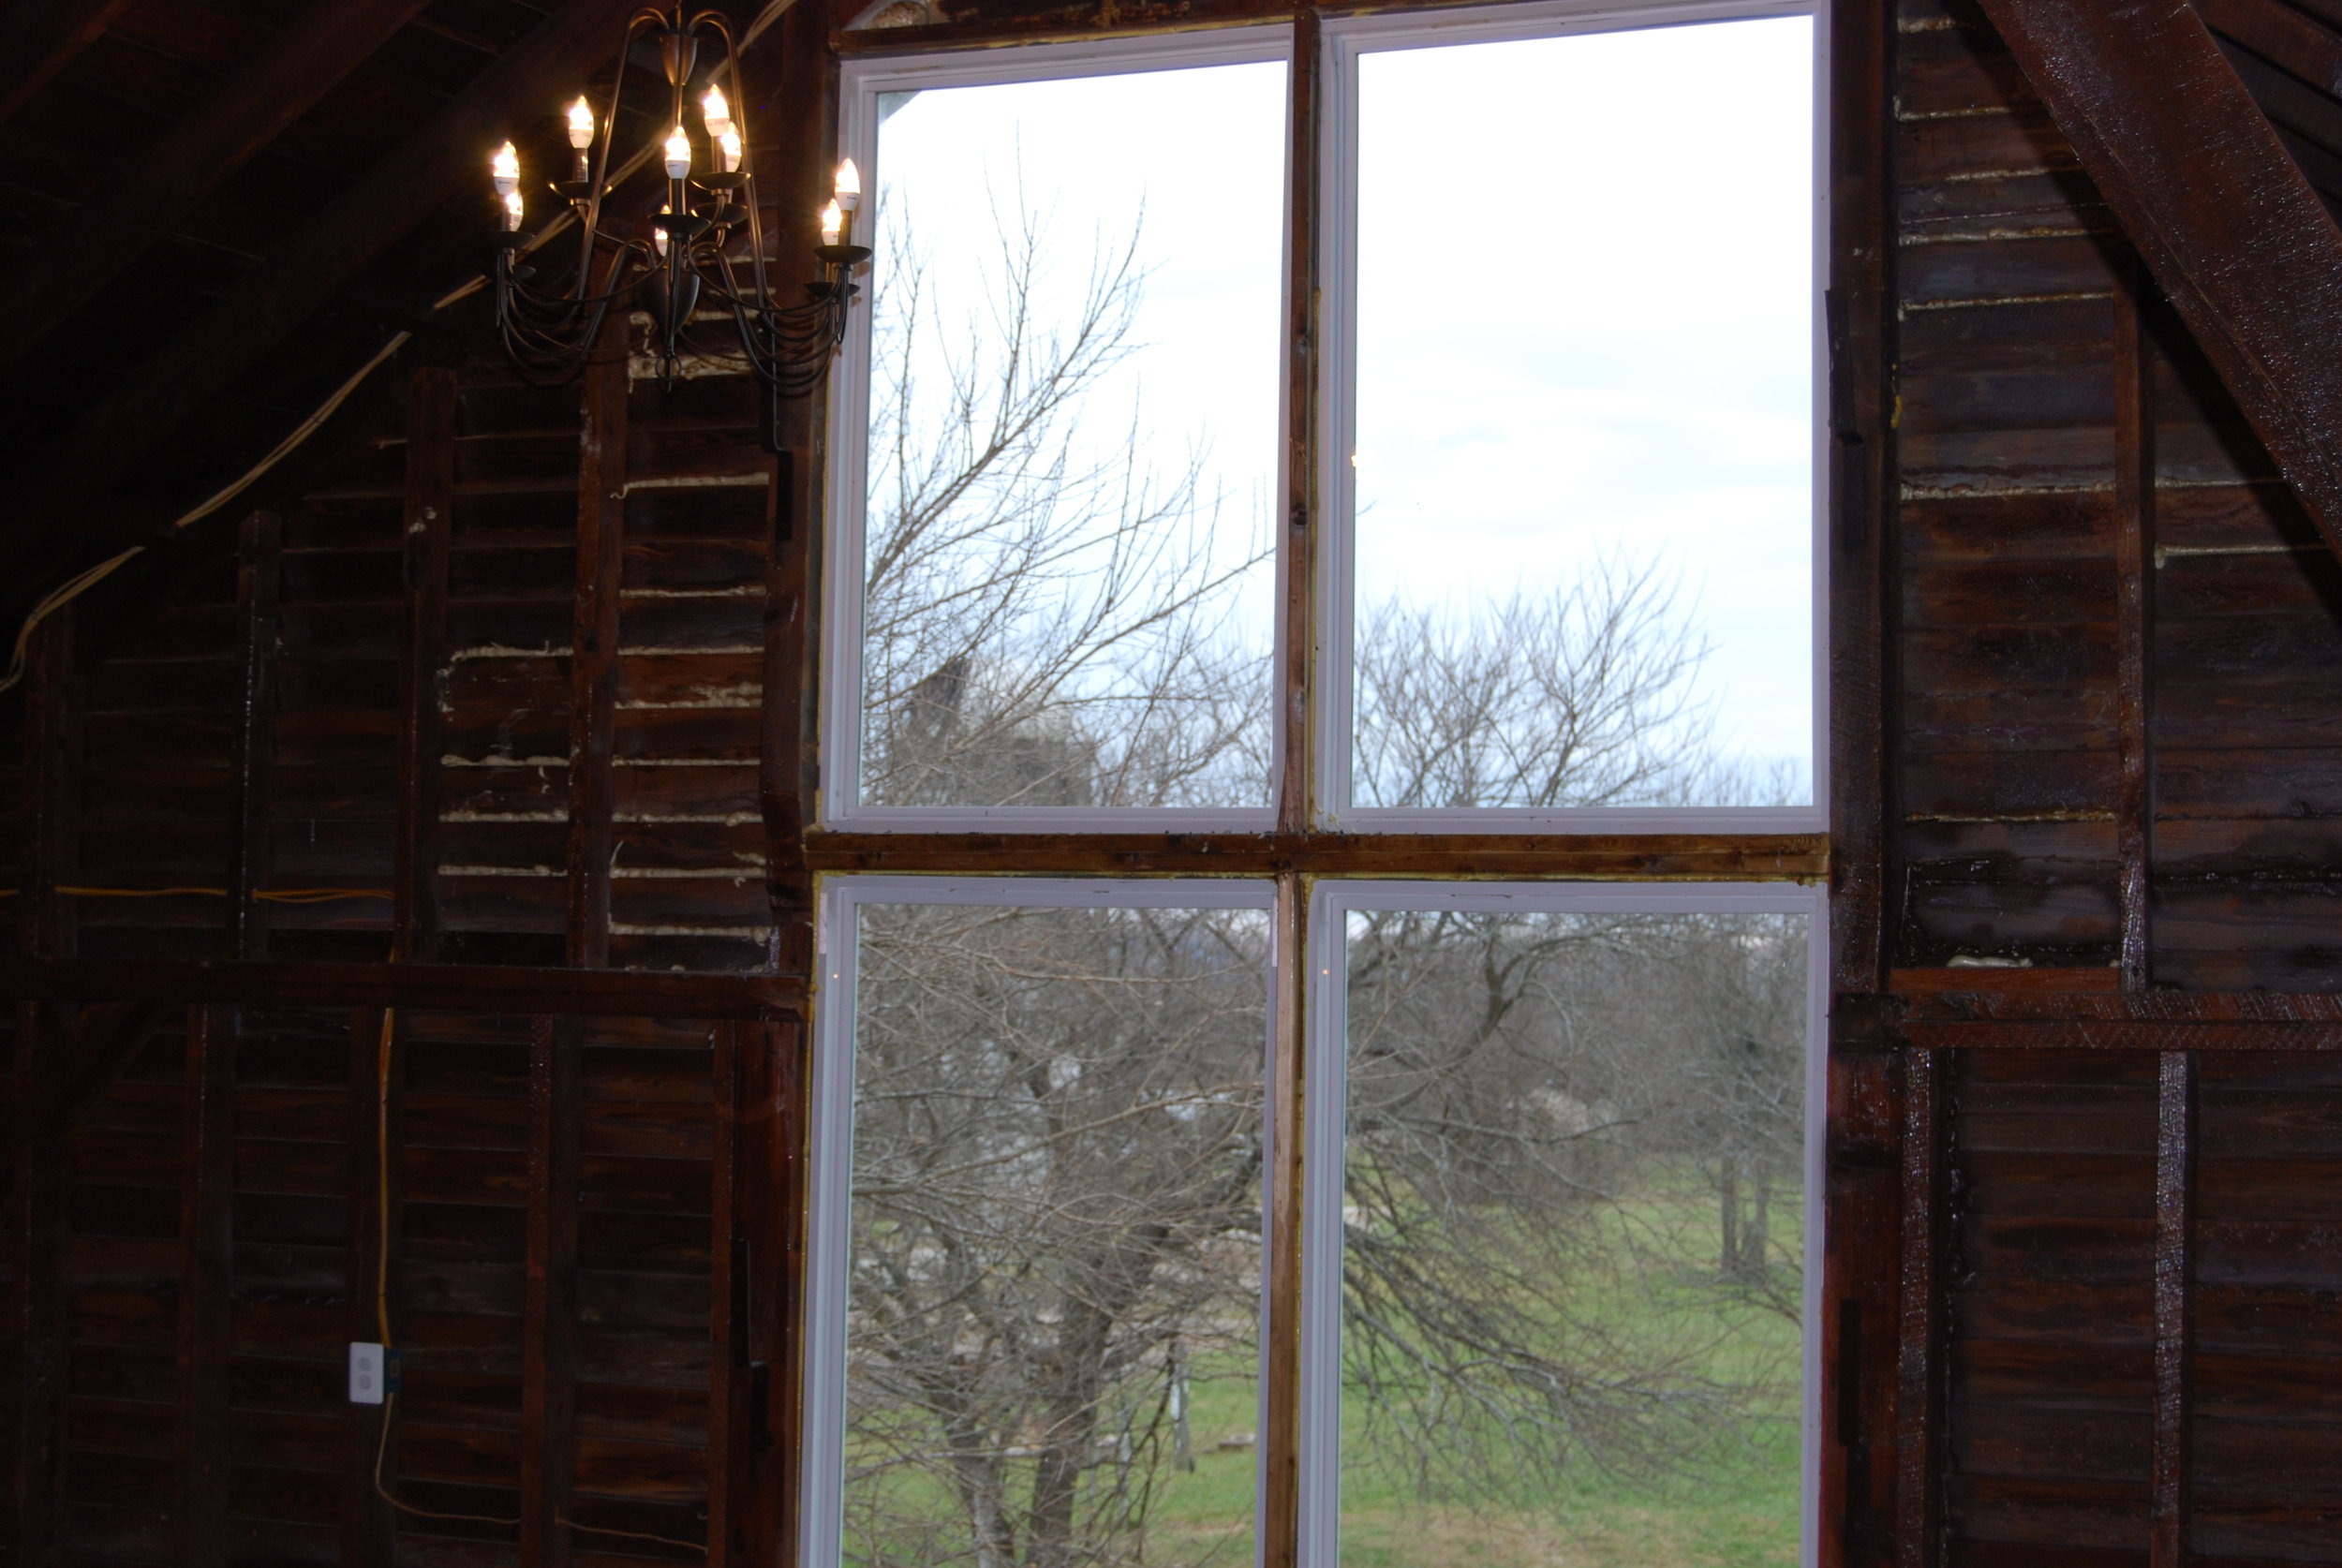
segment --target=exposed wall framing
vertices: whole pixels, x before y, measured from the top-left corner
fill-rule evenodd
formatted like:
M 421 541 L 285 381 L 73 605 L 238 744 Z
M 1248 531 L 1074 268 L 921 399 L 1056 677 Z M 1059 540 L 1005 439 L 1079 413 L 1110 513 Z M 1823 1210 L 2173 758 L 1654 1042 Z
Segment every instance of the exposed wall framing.
M 196 569 L 137 634 L 96 655 L 66 613 L 36 636 L 22 731 L 6 741 L 10 1104 L 0 1371 L 9 1563 L 443 1562 L 780 1561 L 790 1553 L 813 880 L 822 872 L 1276 877 L 1297 921 L 1312 876 L 1832 880 L 1821 1561 L 1828 1564 L 2342 1562 L 2336 1542 L 2334 1192 L 2342 1163 L 2342 574 L 2188 326 L 2204 301 L 2169 308 L 2026 74 L 1970 0 L 1894 0 L 1831 11 L 1831 836 L 1324 836 L 1308 821 L 1308 574 L 1288 584 L 1284 772 L 1274 835 L 917 835 L 821 832 L 811 670 L 819 638 L 821 422 L 731 377 L 659 389 L 614 360 L 580 388 L 531 389 L 481 361 L 400 367 L 406 416 L 314 483 L 243 521 L 238 552 Z M 771 35 L 779 109 L 761 171 L 779 255 L 799 255 L 829 153 L 837 56 L 1291 20 L 1304 46 L 1336 7 L 977 4 L 935 25 L 848 34 L 829 0 L 801 0 Z M 2199 7 L 2311 183 L 2342 189 L 2342 113 L 2311 80 L 2342 34 L 2275 0 Z M 22 100 L 102 31 L 119 7 L 22 7 L 0 102 Z M 378 1284 L 408 1368 L 393 1420 L 340 1399 L 344 1342 L 379 1335 Z M 1314 245 L 1296 243 L 1288 376 L 1311 407 Z M 1296 214 L 1313 213 L 1315 82 L 1305 66 L 1293 93 Z M 1315 431 L 1291 430 L 1293 559 L 1312 553 Z M 1292 1516 L 1293 1406 L 1269 1419 L 1269 1517 Z M 262 277 L 171 353 L 259 319 Z M 183 405 L 226 363 L 98 410 Z M 330 229 L 375 244 L 384 221 L 344 204 Z M 568 68 L 556 37 L 506 72 Z M 1298 1067 L 1298 1001 L 1287 998 L 1284 1067 Z M 1271 1333 L 1272 1382 L 1290 1384 L 1292 1347 Z

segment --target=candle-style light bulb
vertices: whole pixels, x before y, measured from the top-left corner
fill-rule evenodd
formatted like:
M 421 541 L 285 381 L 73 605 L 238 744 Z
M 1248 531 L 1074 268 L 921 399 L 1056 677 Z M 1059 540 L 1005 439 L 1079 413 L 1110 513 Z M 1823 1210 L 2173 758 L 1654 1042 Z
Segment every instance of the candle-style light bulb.
M 857 166 L 851 157 L 841 161 L 836 170 L 834 187 L 836 202 L 843 211 L 852 211 L 858 207 L 862 188 Z
M 678 124 L 664 143 L 664 168 L 669 178 L 678 180 L 686 179 L 690 172 L 691 152 L 689 138 Z
M 582 96 L 568 109 L 568 133 L 571 145 L 579 152 L 586 151 L 592 144 L 596 128 L 594 112 L 586 98 Z
M 669 247 L 669 238 L 665 227 L 655 224 L 652 230 L 653 244 L 658 254 L 662 259 L 667 256 Z M 661 216 L 672 215 L 672 206 L 661 208 Z
M 743 143 L 737 128 L 728 126 L 716 140 L 721 170 L 727 173 L 737 172 L 743 156 Z
M 733 127 L 731 110 L 725 96 L 719 86 L 711 84 L 702 100 L 704 122 L 711 139 L 719 139 Z
M 502 200 L 504 214 L 505 228 L 508 232 L 517 232 L 522 225 L 524 214 L 524 200 L 519 190 L 515 188 L 504 193 Z
M 823 244 L 829 245 L 839 244 L 844 221 L 844 215 L 838 200 L 834 200 L 825 206 L 821 214 L 820 222 Z
M 508 141 L 492 155 L 491 170 L 496 190 L 501 197 L 510 197 L 516 192 L 520 177 L 520 169 L 517 151 L 513 143 Z

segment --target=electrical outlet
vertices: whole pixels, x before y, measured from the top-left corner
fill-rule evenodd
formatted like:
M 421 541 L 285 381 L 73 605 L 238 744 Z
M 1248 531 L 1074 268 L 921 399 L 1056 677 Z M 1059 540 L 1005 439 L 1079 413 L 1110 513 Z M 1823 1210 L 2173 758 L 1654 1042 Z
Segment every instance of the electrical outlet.
M 353 1403 L 378 1405 L 384 1403 L 387 1378 L 384 1348 L 380 1343 L 350 1342 L 348 1349 L 348 1400 Z

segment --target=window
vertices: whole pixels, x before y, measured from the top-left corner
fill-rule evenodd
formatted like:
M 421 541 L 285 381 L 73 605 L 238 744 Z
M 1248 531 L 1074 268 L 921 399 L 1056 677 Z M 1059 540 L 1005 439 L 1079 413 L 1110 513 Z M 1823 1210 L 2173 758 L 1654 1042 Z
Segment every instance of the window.
M 1729 1542 L 1738 1561 L 1813 1561 L 1818 1186 L 1812 1178 L 1823 964 L 1815 540 L 1812 20 L 1789 4 L 1527 2 L 1430 13 L 1324 16 L 1314 95 L 1296 96 L 1288 26 L 1233 26 L 1134 40 L 847 58 L 840 141 L 867 173 L 870 298 L 831 391 L 821 821 L 807 845 L 822 881 L 800 1550 L 806 1565 L 1243 1564 L 1292 1546 L 1306 1568 L 1430 1568 L 1448 1561 L 1645 1563 Z
M 953 880 L 852 878 L 834 886 L 824 910 L 826 1007 L 815 1075 L 822 1149 L 812 1248 L 823 1287 L 808 1364 L 811 1424 L 805 1561 L 987 1567 L 1149 1558 L 1182 1564 L 1251 1560 L 1257 1388 L 1271 889 L 1246 882 Z
M 1271 811 L 1272 716 L 1282 208 L 1285 67 L 1275 37 L 1128 54 L 1054 51 L 1045 75 L 1028 58 L 933 64 L 858 76 L 846 142 L 872 171 L 870 311 L 858 314 L 853 369 L 837 391 L 836 539 L 824 801 L 829 820 L 876 827 L 998 821 L 1262 826 Z
M 1816 893 L 1717 887 L 1674 891 L 1328 881 L 1314 897 L 1305 1252 L 1300 1537 L 1304 1568 L 1409 1561 L 1424 1531 L 1458 1533 L 1458 1550 L 1567 1550 L 1571 1561 L 1685 1561 L 1726 1540 L 1748 1561 L 1794 1563 L 1812 1503 L 1804 1481 L 1814 1331 L 1807 1237 L 1819 1233 L 1819 1137 L 1804 1108 L 1821 1102 L 1821 1051 L 1810 1044 L 1827 996 Z
M 1329 326 L 1323 481 L 1327 503 L 1321 792 L 1333 818 L 1348 826 L 1490 826 L 1488 808 L 1551 829 L 1663 822 L 1670 807 L 1813 824 L 1816 724 L 1812 19 L 1685 6 L 1538 27 L 1509 12 L 1333 21 L 1326 266 Z

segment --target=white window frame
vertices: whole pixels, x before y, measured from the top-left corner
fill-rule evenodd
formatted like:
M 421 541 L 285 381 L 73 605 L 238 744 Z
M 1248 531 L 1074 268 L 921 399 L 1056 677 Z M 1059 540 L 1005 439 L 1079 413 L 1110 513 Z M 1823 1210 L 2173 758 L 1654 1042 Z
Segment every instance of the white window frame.
M 1528 0 L 1430 12 L 1371 13 L 1327 19 L 1323 25 L 1322 78 L 1326 112 L 1321 158 L 1319 455 L 1317 558 L 1315 795 L 1320 824 L 1345 832 L 1534 832 L 1559 834 L 1641 832 L 1799 832 L 1826 830 L 1829 819 L 1828 629 L 1830 486 L 1826 288 L 1828 265 L 1828 0 Z M 1352 803 L 1355 472 L 1347 460 L 1356 444 L 1358 63 L 1364 53 L 1797 15 L 1815 19 L 1812 433 L 1812 805 L 1782 807 L 1481 807 L 1458 809 L 1360 806 Z
M 1355 911 L 1597 913 L 1773 913 L 1805 917 L 1808 929 L 1801 1357 L 1800 1561 L 1807 1568 L 1818 1565 L 1823 1272 L 1829 984 L 1827 890 L 1818 887 L 1743 884 L 1430 883 L 1422 881 L 1346 880 L 1317 883 L 1311 903 L 1303 1157 L 1297 1568 L 1339 1568 L 1342 1200 L 1346 1148 L 1347 916 Z
M 851 876 L 823 879 L 817 923 L 804 1327 L 801 1367 L 800 1562 L 807 1568 L 837 1568 L 842 1561 L 844 1462 L 856 1009 L 858 912 L 867 905 L 896 905 L 1052 909 L 1255 910 L 1270 918 L 1263 1066 L 1265 1089 L 1275 1068 L 1277 967 L 1274 881 L 1262 880 L 1202 879 L 1149 880 L 966 878 L 933 876 Z M 1263 1206 L 1262 1346 L 1267 1345 L 1268 1216 Z M 1263 1489 L 1266 1450 L 1255 1450 L 1255 1515 Z M 1264 1102 L 1263 1138 L 1272 1138 L 1275 1125 Z M 1264 1367 L 1260 1382 L 1264 1426 L 1268 1387 Z M 1275 1169 L 1274 1150 L 1265 1146 L 1264 1170 Z
M 826 617 L 819 693 L 822 756 L 819 820 L 830 827 L 865 831 L 1037 830 L 1114 832 L 1267 831 L 1276 825 L 1274 802 L 1250 807 L 872 806 L 860 799 L 863 735 L 863 577 L 867 500 L 871 311 L 850 312 L 847 339 L 831 377 L 828 407 Z M 853 157 L 863 172 L 865 194 L 860 232 L 875 233 L 884 173 L 879 163 L 878 99 L 881 94 L 1273 62 L 1286 63 L 1289 105 L 1294 31 L 1287 22 L 1143 37 L 1031 45 L 909 58 L 849 59 L 840 69 L 839 155 Z M 1272 718 L 1272 753 L 1265 791 L 1282 776 L 1282 733 Z M 1280 322 L 1286 320 L 1290 271 L 1280 250 Z M 1271 672 L 1282 669 L 1284 616 L 1277 614 Z M 1287 552 L 1278 550 L 1275 603 L 1283 603 Z M 1278 465 L 1277 516 L 1285 508 L 1285 466 Z M 1279 451 L 1290 418 L 1281 392 Z M 1280 141 L 1281 166 L 1289 170 L 1292 159 Z

